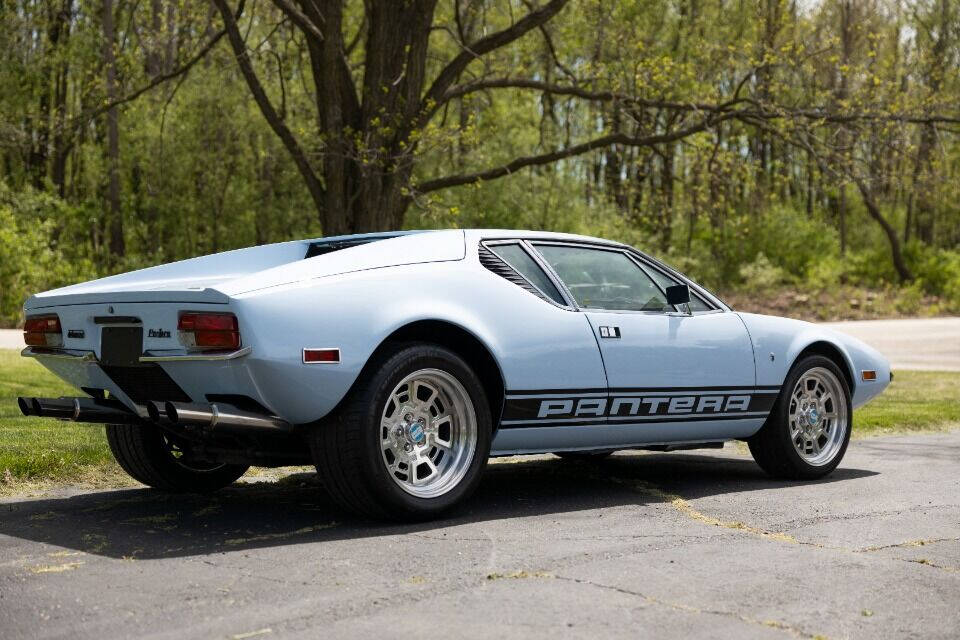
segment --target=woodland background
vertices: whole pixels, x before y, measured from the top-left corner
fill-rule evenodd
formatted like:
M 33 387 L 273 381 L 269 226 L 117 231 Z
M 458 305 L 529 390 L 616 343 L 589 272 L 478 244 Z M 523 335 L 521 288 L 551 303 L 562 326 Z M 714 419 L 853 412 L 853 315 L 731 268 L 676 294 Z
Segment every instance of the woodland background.
M 506 227 L 580 232 L 625 241 L 664 259 L 741 306 L 817 318 L 960 312 L 960 0 L 245 0 L 0 0 L 0 326 L 15 326 L 28 293 L 89 278 L 217 251 L 286 239 L 393 228 Z

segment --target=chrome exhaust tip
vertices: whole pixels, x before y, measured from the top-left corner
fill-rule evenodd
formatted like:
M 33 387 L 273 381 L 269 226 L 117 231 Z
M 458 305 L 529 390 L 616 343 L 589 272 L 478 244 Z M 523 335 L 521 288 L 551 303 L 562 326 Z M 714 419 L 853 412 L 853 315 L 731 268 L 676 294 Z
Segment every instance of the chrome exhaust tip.
M 194 426 L 215 431 L 252 432 L 270 432 L 287 431 L 292 428 L 289 423 L 276 416 L 243 411 L 231 405 L 218 403 L 204 404 L 178 403 L 169 401 L 164 404 L 167 420 L 172 424 L 179 426 Z
M 160 402 L 154 401 L 148 401 L 146 404 L 146 409 L 150 421 L 154 423 L 159 423 L 167 419 L 168 415 L 164 407 Z

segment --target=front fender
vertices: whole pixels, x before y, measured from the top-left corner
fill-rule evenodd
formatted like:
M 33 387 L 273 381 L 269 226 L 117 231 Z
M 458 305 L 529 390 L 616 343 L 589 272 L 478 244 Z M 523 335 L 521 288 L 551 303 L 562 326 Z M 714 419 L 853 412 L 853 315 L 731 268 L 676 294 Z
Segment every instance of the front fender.
M 794 363 L 803 352 L 818 343 L 826 343 L 840 354 L 853 382 L 851 393 L 853 406 L 858 408 L 883 391 L 890 382 L 890 366 L 888 361 L 876 350 L 855 338 L 828 328 L 808 322 L 771 316 L 738 312 L 748 330 L 753 344 L 758 386 L 781 386 Z M 865 381 L 860 378 L 862 370 L 873 370 L 877 372 L 876 380 Z

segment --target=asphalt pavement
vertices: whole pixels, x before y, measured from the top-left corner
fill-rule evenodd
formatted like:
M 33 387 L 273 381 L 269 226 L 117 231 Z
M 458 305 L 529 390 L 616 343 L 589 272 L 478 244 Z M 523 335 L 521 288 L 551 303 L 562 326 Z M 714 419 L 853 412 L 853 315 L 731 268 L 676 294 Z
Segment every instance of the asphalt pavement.
M 876 348 L 889 359 L 895 370 L 960 371 L 960 317 L 932 318 L 859 321 L 824 323 L 828 327 L 853 336 Z
M 492 463 L 477 495 L 447 520 L 414 526 L 384 525 L 359 521 L 333 508 L 311 474 L 276 483 L 239 484 L 211 496 L 169 496 L 143 489 L 96 491 L 60 490 L 39 496 L 0 500 L 0 638 L 278 638 L 551 637 L 950 638 L 960 637 L 960 432 L 854 440 L 841 467 L 825 480 L 804 484 L 767 479 L 740 448 L 668 454 L 620 453 L 603 462 L 577 463 L 546 456 L 507 459 Z

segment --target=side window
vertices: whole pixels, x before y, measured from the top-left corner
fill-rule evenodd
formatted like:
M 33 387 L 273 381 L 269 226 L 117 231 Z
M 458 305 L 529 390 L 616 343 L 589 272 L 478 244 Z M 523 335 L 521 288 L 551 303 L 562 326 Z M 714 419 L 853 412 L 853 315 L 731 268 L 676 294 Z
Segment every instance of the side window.
M 681 284 L 678 280 L 653 268 L 648 268 L 644 269 L 657 283 L 664 291 L 667 287 Z M 713 309 L 702 299 L 694 292 L 692 290 L 689 304 L 691 312 L 708 311 Z
M 566 285 L 579 305 L 588 308 L 611 310 L 664 311 L 667 307 L 664 294 L 643 270 L 622 252 L 562 245 L 537 244 L 536 247 Z
M 544 294 L 559 305 L 565 306 L 568 304 L 544 271 L 519 244 L 502 244 L 487 247 L 519 273 Z

